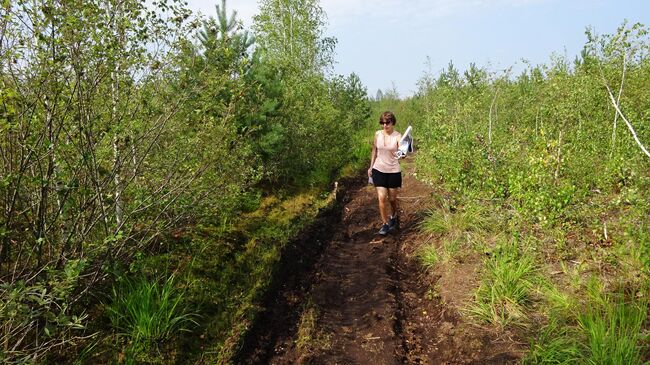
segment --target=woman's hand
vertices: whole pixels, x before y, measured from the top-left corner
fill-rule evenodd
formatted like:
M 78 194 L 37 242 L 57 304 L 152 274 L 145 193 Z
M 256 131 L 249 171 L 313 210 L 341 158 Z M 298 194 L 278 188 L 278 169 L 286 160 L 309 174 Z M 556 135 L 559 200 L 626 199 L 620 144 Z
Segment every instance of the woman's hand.
M 372 175 L 372 168 L 373 167 L 369 168 L 367 172 L 369 177 L 373 176 Z

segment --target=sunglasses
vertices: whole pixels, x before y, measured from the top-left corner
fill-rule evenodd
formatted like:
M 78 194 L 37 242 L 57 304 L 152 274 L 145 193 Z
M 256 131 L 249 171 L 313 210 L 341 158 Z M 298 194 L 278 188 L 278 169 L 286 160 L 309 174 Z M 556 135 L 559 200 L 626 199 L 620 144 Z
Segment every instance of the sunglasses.
M 379 122 L 380 125 L 389 125 L 392 123 L 388 122 Z

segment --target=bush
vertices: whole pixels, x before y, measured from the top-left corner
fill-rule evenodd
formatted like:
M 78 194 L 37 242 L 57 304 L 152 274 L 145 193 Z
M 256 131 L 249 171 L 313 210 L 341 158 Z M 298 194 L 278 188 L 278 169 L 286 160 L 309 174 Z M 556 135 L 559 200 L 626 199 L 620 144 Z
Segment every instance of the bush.
M 59 271 L 51 269 L 41 279 L 28 282 L 21 280 L 0 283 L 0 342 L 2 346 L 0 350 L 0 362 L 4 364 L 21 364 L 42 361 L 43 357 L 55 350 L 69 346 L 84 337 L 87 317 L 86 313 L 76 313 L 75 308 L 69 304 L 73 288 L 84 265 L 83 260 L 71 260 Z

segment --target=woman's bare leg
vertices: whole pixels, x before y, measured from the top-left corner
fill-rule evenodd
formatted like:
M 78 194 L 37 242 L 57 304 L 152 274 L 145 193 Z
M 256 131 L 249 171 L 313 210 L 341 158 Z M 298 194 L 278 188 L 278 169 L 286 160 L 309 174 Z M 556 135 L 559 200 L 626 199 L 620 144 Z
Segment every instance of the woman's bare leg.
M 377 193 L 378 195 L 379 209 L 382 221 L 383 224 L 387 224 L 389 219 L 387 202 L 389 193 L 389 189 L 388 189 L 384 187 L 376 187 Z
M 388 198 L 392 209 L 392 213 L 391 215 L 392 217 L 396 217 L 398 215 L 398 211 L 399 207 L 397 198 L 398 194 L 398 188 L 390 188 L 392 189 L 388 189 Z

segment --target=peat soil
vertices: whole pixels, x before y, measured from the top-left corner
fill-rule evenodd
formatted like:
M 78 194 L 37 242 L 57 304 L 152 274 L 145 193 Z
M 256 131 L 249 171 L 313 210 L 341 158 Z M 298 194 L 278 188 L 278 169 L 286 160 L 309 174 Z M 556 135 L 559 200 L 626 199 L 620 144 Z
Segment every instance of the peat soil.
M 380 223 L 375 189 L 363 183 L 367 178 L 347 182 L 342 191 L 343 197 L 336 211 L 320 219 L 312 231 L 303 233 L 295 243 L 290 255 L 284 257 L 280 282 L 262 304 L 264 308 L 249 332 L 235 361 L 239 364 L 368 364 L 379 365 L 402 364 L 510 364 L 519 362 L 524 345 L 506 333 L 473 325 L 460 311 L 462 303 L 476 286 L 476 265 L 449 272 L 450 278 L 443 278 L 444 274 L 424 271 L 415 256 L 416 248 L 432 238 L 419 233 L 418 225 L 436 200 L 436 191 L 414 179 L 413 164 L 403 164 L 403 186 L 399 200 L 401 227 L 399 231 L 384 237 L 377 235 Z

